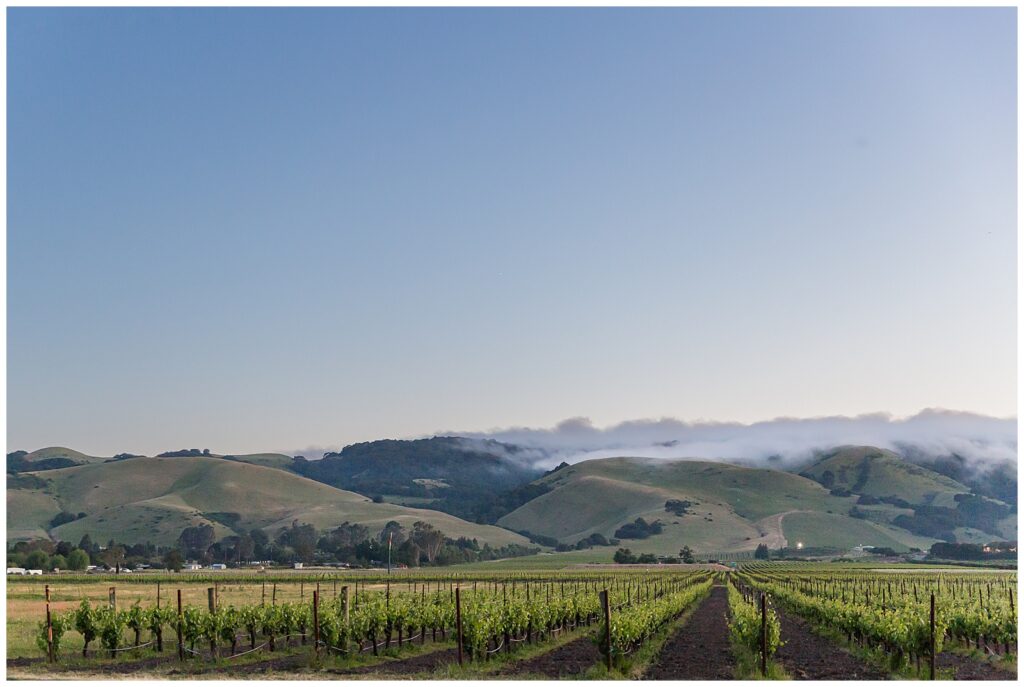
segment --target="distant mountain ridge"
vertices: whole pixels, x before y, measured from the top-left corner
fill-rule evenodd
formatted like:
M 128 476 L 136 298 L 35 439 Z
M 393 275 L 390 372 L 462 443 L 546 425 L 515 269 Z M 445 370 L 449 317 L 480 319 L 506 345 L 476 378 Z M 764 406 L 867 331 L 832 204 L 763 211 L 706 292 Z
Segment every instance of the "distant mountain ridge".
M 457 437 L 433 437 L 419 440 L 383 440 L 354 444 L 315 461 L 296 459 L 291 466 L 292 470 L 307 477 L 341 488 L 373 496 L 387 496 L 397 501 L 412 502 L 454 514 L 474 522 L 495 522 L 506 510 L 500 497 L 526 485 L 542 475 L 543 471 L 515 458 L 523 449 L 491 440 L 474 440 Z
M 845 446 L 821 452 L 801 467 L 785 469 L 769 460 L 763 467 L 709 460 L 617 458 L 587 460 L 545 472 L 531 464 L 537 452 L 498 441 L 447 436 L 413 440 L 384 440 L 354 444 L 315 461 L 281 454 L 218 455 L 198 448 L 169 451 L 166 458 L 146 458 L 125 454 L 103 459 L 60 447 L 8 454 L 8 539 L 70 535 L 88 530 L 145 533 L 154 507 L 167 529 L 208 521 L 221 530 L 237 521 L 244 526 L 279 526 L 281 519 L 267 525 L 241 496 L 260 493 L 269 478 L 298 491 L 303 502 L 280 512 L 324 526 L 354 514 L 375 523 L 361 503 L 384 509 L 410 507 L 448 519 L 449 527 L 467 528 L 496 524 L 542 544 L 575 546 L 645 533 L 644 545 L 669 553 L 678 545 L 721 550 L 747 550 L 761 543 L 781 545 L 790 540 L 839 549 L 857 543 L 905 550 L 942 540 L 978 543 L 1016 538 L 1016 501 L 992 496 L 1005 490 L 961 459 L 914 455 L 912 461 L 894 451 L 868 446 Z M 92 479 L 96 488 L 119 483 L 153 461 L 177 471 L 193 460 L 204 464 L 204 500 L 178 502 L 180 488 L 193 489 L 183 483 L 142 505 L 137 499 L 100 504 L 66 497 L 78 479 Z M 1014 473 L 989 473 L 992 480 L 1017 481 Z M 929 464 L 945 467 L 945 472 L 930 469 Z M 964 475 L 963 483 L 946 472 Z M 338 502 L 339 492 L 351 495 Z

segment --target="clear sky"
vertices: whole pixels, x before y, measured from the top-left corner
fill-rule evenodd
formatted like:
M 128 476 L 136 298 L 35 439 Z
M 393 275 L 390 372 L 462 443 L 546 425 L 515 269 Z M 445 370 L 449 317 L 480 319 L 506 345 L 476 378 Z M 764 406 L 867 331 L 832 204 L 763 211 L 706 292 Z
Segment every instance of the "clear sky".
M 929 406 L 1016 416 L 1016 9 L 682 10 L 658 10 L 127 10 L 9 9 L 8 23 L 8 450 L 64 445 L 100 455 L 193 447 L 242 452 L 520 425 L 549 426 L 576 415 L 600 426 L 649 416 L 742 421 L 884 411 L 907 416 Z

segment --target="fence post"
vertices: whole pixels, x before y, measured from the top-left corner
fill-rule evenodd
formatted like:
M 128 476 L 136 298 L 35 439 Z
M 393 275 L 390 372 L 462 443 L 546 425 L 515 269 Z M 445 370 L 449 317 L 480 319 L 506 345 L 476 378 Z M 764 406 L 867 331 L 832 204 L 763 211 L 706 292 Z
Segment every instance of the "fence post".
M 610 672 L 612 668 L 612 650 L 609 594 L 607 589 L 600 591 L 600 599 L 603 610 L 605 625 L 605 631 L 604 648 L 606 663 L 606 669 Z
M 160 583 L 158 580 L 156 584 L 157 586 L 157 595 L 156 606 L 159 610 L 161 603 L 161 590 Z
M 45 585 L 46 611 L 47 637 L 47 654 L 49 662 L 55 662 L 55 656 L 53 640 L 53 634 L 52 619 L 50 605 L 50 589 L 49 585 Z
M 264 579 L 262 583 L 261 606 L 265 606 L 266 588 L 266 584 Z
M 215 587 L 208 587 L 208 607 L 210 612 L 214 613 L 216 609 L 215 594 Z
M 176 628 L 179 660 L 184 662 L 183 630 L 183 622 L 181 596 L 181 590 L 177 589 L 177 610 L 178 620 Z
M 313 593 L 313 609 L 312 607 L 314 638 L 314 655 L 319 657 L 320 634 L 318 609 L 319 597 L 319 590 L 315 590 Z
M 761 621 L 761 635 L 760 639 L 761 651 L 761 673 L 763 677 L 767 677 L 767 626 L 766 603 L 766 594 L 762 590 L 760 599 Z
M 935 595 L 933 591 L 930 600 L 930 651 L 929 664 L 930 680 L 935 680 L 935 657 L 936 649 L 935 626 Z
M 341 593 L 343 600 L 343 611 L 344 621 L 347 627 L 349 623 L 350 595 L 348 584 L 341 587 Z
M 276 607 L 276 591 L 277 585 L 276 583 L 277 582 L 273 583 L 272 592 L 272 605 Z
M 461 601 L 460 588 L 456 586 L 455 590 L 456 612 L 457 648 L 458 663 L 461 667 L 463 664 L 463 634 L 461 610 Z
M 116 611 L 116 587 L 111 586 L 108 591 L 108 600 L 110 608 Z

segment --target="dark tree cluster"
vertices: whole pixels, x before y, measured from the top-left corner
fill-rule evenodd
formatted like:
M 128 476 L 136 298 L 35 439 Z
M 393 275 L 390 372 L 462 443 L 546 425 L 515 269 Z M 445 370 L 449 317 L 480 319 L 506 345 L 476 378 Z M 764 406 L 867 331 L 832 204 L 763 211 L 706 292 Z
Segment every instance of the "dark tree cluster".
M 50 520 L 50 527 L 54 528 L 67 523 L 86 517 L 86 513 L 80 512 L 76 514 L 65 511 L 62 511 Z
M 657 556 L 652 553 L 633 554 L 629 548 L 621 548 L 616 551 L 613 557 L 614 562 L 620 564 L 656 564 L 659 562 Z
M 685 516 L 689 511 L 688 509 L 693 505 L 700 505 L 698 504 L 694 504 L 687 500 L 670 499 L 665 502 L 665 511 L 673 514 L 679 517 Z
M 191 457 L 210 456 L 211 454 L 209 449 L 204 449 L 200 450 L 195 448 L 185 449 L 174 451 L 170 451 L 158 454 L 158 457 Z
M 21 472 L 33 471 L 31 472 L 51 470 L 79 465 L 82 464 L 67 457 L 56 457 L 33 461 L 26 460 L 28 453 L 22 450 L 7 453 L 7 466 L 6 471 L 8 475 L 16 475 Z
M 610 540 L 599 533 L 594 533 L 586 537 L 581 539 L 574 545 L 556 543 L 556 550 L 562 552 L 574 550 L 584 550 L 592 548 L 595 546 L 602 546 L 617 545 L 620 541 L 614 538 Z
M 658 520 L 649 523 L 642 517 L 636 519 L 634 522 L 623 525 L 614 532 L 614 537 L 620 539 L 645 539 L 653 535 L 661 534 L 663 527 L 662 523 Z

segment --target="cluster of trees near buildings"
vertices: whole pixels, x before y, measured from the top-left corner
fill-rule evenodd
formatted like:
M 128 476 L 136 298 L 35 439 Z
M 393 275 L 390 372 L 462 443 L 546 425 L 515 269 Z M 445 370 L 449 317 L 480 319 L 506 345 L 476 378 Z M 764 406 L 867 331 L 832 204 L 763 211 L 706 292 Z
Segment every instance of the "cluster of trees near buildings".
M 462 537 L 453 540 L 427 522 L 415 522 L 411 530 L 392 520 L 380 532 L 374 532 L 364 525 L 348 522 L 329 530 L 319 531 L 311 524 L 295 521 L 272 537 L 259 528 L 217 540 L 214 527 L 208 524 L 185 527 L 174 546 L 155 546 L 151 543 L 129 544 L 110 541 L 103 547 L 84 535 L 78 545 L 41 539 L 29 542 L 19 542 L 8 548 L 8 565 L 43 570 L 85 570 L 90 564 L 110 568 L 133 568 L 142 565 L 180 570 L 187 561 L 196 561 L 205 565 L 216 563 L 240 565 L 256 561 L 267 564 L 346 564 L 356 567 L 381 565 L 388 560 L 388 541 L 391 547 L 391 562 L 396 565 L 421 566 L 439 566 L 527 555 L 539 552 L 538 548 L 515 545 L 495 547 Z

